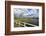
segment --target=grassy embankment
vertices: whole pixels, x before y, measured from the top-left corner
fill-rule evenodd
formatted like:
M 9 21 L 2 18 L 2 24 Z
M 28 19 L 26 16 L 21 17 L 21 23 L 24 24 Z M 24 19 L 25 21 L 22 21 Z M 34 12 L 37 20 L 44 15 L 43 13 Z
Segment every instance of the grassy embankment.
M 19 24 L 18 23 L 20 22 L 24 22 L 31 21 L 31 18 L 20 18 L 14 17 L 14 27 L 19 27 Z M 20 24 L 20 27 L 25 27 L 23 25 L 25 24 L 22 24 L 24 23 Z M 16 23 L 17 22 L 17 25 Z

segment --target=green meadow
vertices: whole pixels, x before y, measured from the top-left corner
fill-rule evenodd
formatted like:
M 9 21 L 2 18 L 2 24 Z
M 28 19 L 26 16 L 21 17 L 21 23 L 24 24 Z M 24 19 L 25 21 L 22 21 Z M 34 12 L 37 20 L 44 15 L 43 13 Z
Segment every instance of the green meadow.
M 24 27 L 24 23 L 21 22 L 26 22 L 31 21 L 31 18 L 18 18 L 14 16 L 14 27 Z M 20 26 L 19 24 L 20 21 Z M 17 25 L 16 23 L 17 21 Z

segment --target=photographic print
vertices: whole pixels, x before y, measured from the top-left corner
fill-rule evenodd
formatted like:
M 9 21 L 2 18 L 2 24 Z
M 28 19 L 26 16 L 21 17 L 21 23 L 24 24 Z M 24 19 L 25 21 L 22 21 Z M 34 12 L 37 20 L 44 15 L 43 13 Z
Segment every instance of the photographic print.
M 43 7 L 37 6 L 28 6 L 16 5 L 11 5 L 11 31 L 21 31 L 34 30 L 39 30 L 40 29 L 41 31 L 42 27 L 41 29 L 42 25 L 41 27 L 42 23 L 42 20 L 41 22 L 42 19 L 42 15 L 41 17 L 42 13 L 41 15 L 42 11 L 41 12 L 42 8 Z M 22 28 L 23 28 L 23 29 L 22 30 Z
M 25 8 L 14 8 L 14 27 L 32 27 L 39 26 L 39 9 L 35 9 Z
M 40 3 L 32 2 L 21 2 L 17 1 L 19 2 L 15 1 L 5 1 L 5 17 L 6 15 L 5 20 L 5 33 L 6 35 L 10 35 L 23 34 L 30 34 L 43 33 L 45 32 L 45 10 L 44 3 Z

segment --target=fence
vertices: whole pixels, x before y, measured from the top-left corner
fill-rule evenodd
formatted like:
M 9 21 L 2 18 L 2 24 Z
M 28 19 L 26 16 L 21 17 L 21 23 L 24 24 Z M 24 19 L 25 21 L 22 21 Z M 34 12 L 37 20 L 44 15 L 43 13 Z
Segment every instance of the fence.
M 36 25 L 24 22 L 19 21 L 15 21 L 16 25 L 18 24 L 20 28 L 21 26 L 25 27 L 29 27 L 25 25 L 34 26 L 35 28 Z

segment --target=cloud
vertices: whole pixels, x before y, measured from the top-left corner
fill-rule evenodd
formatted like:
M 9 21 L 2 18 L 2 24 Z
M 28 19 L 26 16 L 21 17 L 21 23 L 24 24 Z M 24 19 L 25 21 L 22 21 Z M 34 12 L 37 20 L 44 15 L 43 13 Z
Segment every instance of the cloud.
M 14 14 L 19 17 L 21 14 L 22 16 L 20 17 L 24 16 L 22 17 L 38 17 L 39 13 L 38 14 L 39 10 L 38 9 L 34 9 L 24 8 L 15 8 L 14 10 Z

